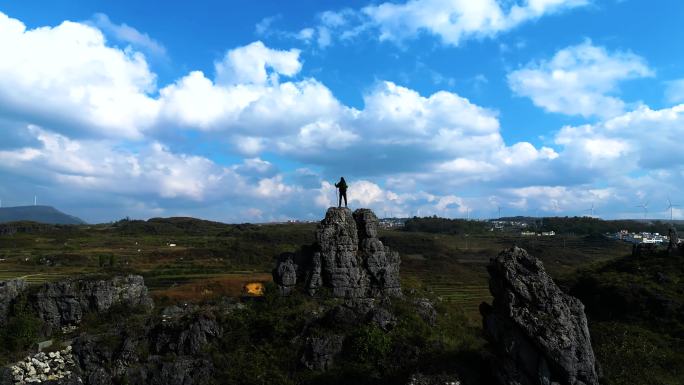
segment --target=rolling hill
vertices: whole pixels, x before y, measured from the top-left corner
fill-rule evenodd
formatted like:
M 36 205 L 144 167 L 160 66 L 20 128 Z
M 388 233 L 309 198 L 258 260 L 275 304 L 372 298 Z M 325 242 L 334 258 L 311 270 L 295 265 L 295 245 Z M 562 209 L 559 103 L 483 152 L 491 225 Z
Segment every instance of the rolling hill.
M 50 224 L 85 224 L 86 222 L 81 219 L 64 213 L 50 206 L 18 206 L 14 207 L 10 207 L 0 208 L 0 223 L 20 221 L 31 221 Z

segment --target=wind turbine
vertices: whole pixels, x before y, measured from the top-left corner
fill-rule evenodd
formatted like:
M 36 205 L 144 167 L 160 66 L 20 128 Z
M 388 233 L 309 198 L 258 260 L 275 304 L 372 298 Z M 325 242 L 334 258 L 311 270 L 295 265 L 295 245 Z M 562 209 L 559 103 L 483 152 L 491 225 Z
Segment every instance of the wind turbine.
M 501 215 L 502 207 L 498 205 L 497 207 L 498 213 L 498 217 L 496 218 L 500 220 L 501 219 Z
M 558 212 L 562 210 L 560 208 L 558 202 L 558 201 L 554 199 L 553 201 L 552 199 L 552 203 L 553 205 L 554 211 Z
M 594 204 L 592 201 L 592 204 L 590 208 L 585 210 L 586 211 L 590 212 L 590 216 L 593 217 L 594 217 Z
M 673 208 L 676 207 L 680 207 L 680 205 L 678 204 L 673 204 L 668 195 L 667 201 L 668 199 L 668 205 L 667 209 L 671 210 L 670 211 L 671 217 L 671 221 L 673 221 Z
M 644 209 L 644 219 L 647 219 L 648 210 L 648 206 L 649 202 L 647 200 L 645 203 L 638 205 L 635 207 L 639 207 Z

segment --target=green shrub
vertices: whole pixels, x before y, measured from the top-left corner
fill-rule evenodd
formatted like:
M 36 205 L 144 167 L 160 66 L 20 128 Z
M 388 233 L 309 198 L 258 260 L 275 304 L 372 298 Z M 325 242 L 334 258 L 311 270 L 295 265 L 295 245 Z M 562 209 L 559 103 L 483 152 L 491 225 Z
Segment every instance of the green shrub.
M 391 347 L 392 342 L 390 336 L 376 325 L 366 325 L 358 329 L 350 338 L 349 349 L 348 354 L 355 360 L 361 362 L 375 362 L 382 361 L 389 352 Z
M 14 352 L 27 349 L 38 339 L 40 330 L 41 322 L 36 316 L 23 311 L 10 318 L 3 332 L 2 340 L 4 341 L 4 346 L 10 351 Z

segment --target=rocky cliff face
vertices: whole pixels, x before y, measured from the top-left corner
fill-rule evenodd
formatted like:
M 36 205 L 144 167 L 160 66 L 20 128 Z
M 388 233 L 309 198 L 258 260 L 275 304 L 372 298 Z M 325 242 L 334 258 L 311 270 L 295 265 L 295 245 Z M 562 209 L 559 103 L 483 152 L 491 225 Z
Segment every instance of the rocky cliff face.
M 481 308 L 485 333 L 495 349 L 497 360 L 493 366 L 496 377 L 502 385 L 522 385 L 598 385 L 598 380 L 595 365 L 595 361 L 583 305 L 579 300 L 562 292 L 545 271 L 541 262 L 522 249 L 515 247 L 499 254 L 488 266 L 490 290 L 494 298 L 492 306 L 482 303 Z
M 0 281 L 0 328 L 5 328 L 9 314 L 13 303 L 20 294 L 27 289 L 28 286 L 25 280 L 21 279 L 11 279 L 13 280 Z
M 274 280 L 283 294 L 287 294 L 298 284 L 305 286 L 308 292 L 313 295 L 324 286 L 331 289 L 333 297 L 362 298 L 400 295 L 399 271 L 400 259 L 399 255 L 383 245 L 377 237 L 378 219 L 370 209 L 358 209 L 353 213 L 347 208 L 330 208 L 316 230 L 316 243 L 310 252 L 301 252 L 297 254 L 288 253 L 281 256 L 273 273 Z
M 69 280 L 44 284 L 36 292 L 31 295 L 30 301 L 33 305 L 39 318 L 45 322 L 48 334 L 53 330 L 66 326 L 76 325 L 80 323 L 84 314 L 91 312 L 104 312 L 116 305 L 121 305 L 129 307 L 139 307 L 152 308 L 153 304 L 142 277 L 135 274 L 123 277 L 116 277 L 109 280 Z
M 221 335 L 221 329 L 213 316 L 186 310 L 178 310 L 169 315 L 164 314 L 161 318 L 152 318 L 138 328 L 127 328 L 123 325 L 113 328 L 104 334 L 98 335 L 82 334 L 73 339 L 70 346 L 60 352 L 38 353 L 8 367 L 0 369 L 0 385 L 21 385 L 31 383 L 49 383 L 57 385 L 83 384 L 88 385 L 109 385 L 115 383 L 125 383 L 159 385 L 189 385 L 206 383 L 212 376 L 213 367 L 208 357 L 203 353 L 203 349 Z
M 79 378 L 87 385 L 105 385 L 124 382 L 137 384 L 182 385 L 203 384 L 212 377 L 212 363 L 201 350 L 221 335 L 221 329 L 213 316 L 180 309 L 178 311 L 164 312 L 161 318 L 152 318 L 139 328 L 121 328 L 113 330 L 109 334 L 101 335 L 82 334 L 73 340 L 73 354 Z

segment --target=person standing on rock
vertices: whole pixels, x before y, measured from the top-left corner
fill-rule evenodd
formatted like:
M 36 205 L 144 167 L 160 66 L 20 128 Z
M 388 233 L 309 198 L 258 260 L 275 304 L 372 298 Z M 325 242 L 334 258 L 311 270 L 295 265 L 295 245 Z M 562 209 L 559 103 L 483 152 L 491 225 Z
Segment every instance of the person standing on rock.
M 335 184 L 335 187 L 339 189 L 339 198 L 338 207 L 341 207 L 342 200 L 343 196 L 344 198 L 345 207 L 347 207 L 347 196 L 346 194 L 348 186 L 345 180 L 342 176 L 339 182 Z

